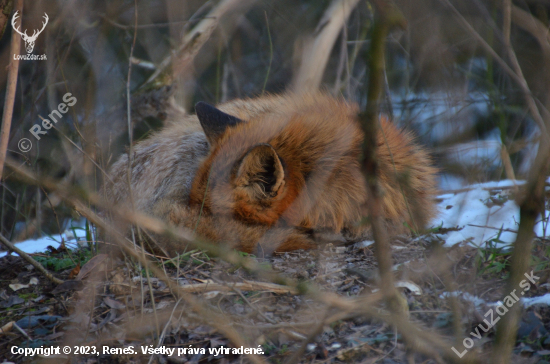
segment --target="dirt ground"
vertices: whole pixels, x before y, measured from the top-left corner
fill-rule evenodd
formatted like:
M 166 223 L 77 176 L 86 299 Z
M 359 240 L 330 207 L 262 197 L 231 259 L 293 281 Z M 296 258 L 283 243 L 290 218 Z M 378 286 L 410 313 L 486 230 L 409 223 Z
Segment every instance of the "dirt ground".
M 385 313 L 383 305 L 375 302 L 372 307 L 379 316 L 347 314 L 337 305 L 331 305 L 326 297 L 331 293 L 345 300 L 377 294 L 376 262 L 372 246 L 364 247 L 360 244 L 338 246 L 330 244 L 316 250 L 279 254 L 259 262 L 261 266 L 286 278 L 300 282 L 296 288 L 267 281 L 257 274 L 197 251 L 191 251 L 182 257 L 178 269 L 172 264 L 157 264 L 185 290 L 192 301 L 179 299 L 159 277 L 146 277 L 145 271 L 129 260 L 98 255 L 79 270 L 71 267 L 54 274 L 67 282 L 58 287 L 17 255 L 0 258 L 0 327 L 15 322 L 0 338 L 0 358 L 6 362 L 85 363 L 239 363 L 254 360 L 233 350 L 237 346 L 219 327 L 231 328 L 250 348 L 260 349 L 266 362 L 273 363 L 299 362 L 304 363 L 435 363 L 434 360 L 409 350 L 394 329 L 380 319 Z M 502 298 L 510 255 L 498 249 L 479 249 L 464 245 L 444 249 L 436 236 L 430 234 L 415 238 L 399 237 L 392 244 L 395 273 L 412 322 L 428 331 L 439 334 L 451 344 L 453 340 L 453 318 L 451 302 L 445 292 L 458 291 L 459 327 L 462 337 L 457 341 L 462 352 L 462 340 L 482 322 L 490 304 Z M 524 310 L 512 363 L 550 363 L 550 306 L 535 305 Z M 538 278 L 523 297 L 541 296 L 550 291 L 550 240 L 536 239 L 533 251 L 533 274 Z M 71 347 L 71 354 L 60 353 L 52 356 L 12 354 L 14 346 L 32 348 Z M 489 353 L 496 332 L 491 328 L 474 341 L 473 350 L 482 358 Z M 186 349 L 185 353 L 169 355 L 165 352 L 142 354 L 143 348 Z M 54 260 L 67 253 L 54 252 L 44 257 Z M 475 304 L 471 296 L 482 298 Z M 29 285 L 21 289 L 17 284 Z

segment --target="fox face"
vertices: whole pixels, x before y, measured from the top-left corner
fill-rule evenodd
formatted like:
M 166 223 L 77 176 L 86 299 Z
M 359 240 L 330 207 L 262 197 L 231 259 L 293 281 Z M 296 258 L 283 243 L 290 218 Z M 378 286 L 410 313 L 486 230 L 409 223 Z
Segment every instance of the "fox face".
M 359 223 L 366 214 L 367 193 L 359 162 L 363 134 L 358 121 L 358 105 L 323 94 L 318 93 L 306 95 L 288 94 L 233 101 L 216 107 L 201 102 L 196 105 L 196 115 L 178 115 L 169 126 L 134 147 L 131 184 L 136 208 L 176 225 L 189 228 L 211 241 L 222 243 L 246 252 L 268 251 L 285 251 L 314 247 L 317 243 L 317 232 L 346 232 L 352 238 L 363 237 L 369 228 Z M 414 143 L 412 137 L 381 117 L 377 145 L 383 213 L 391 233 L 402 233 L 405 225 L 422 227 L 434 215 L 435 173 L 430 158 L 424 149 Z M 123 203 L 128 199 L 127 176 L 128 155 L 123 155 L 111 168 L 111 183 L 105 187 L 106 197 L 117 203 Z M 178 243 L 159 236 L 159 245 L 172 253 L 184 250 Z
M 358 164 L 359 146 L 363 136 L 354 115 L 356 108 L 336 99 L 328 98 L 323 103 L 313 102 L 306 107 L 296 105 L 297 110 L 281 110 L 277 113 L 263 113 L 244 120 L 200 102 L 196 108 L 197 116 L 211 145 L 211 152 L 199 169 L 191 188 L 190 206 L 204 205 L 206 212 L 229 216 L 248 224 L 296 226 L 303 228 L 325 228 L 336 231 L 342 230 L 345 222 L 359 217 L 361 204 L 365 201 L 365 183 Z
M 207 211 L 228 215 L 233 215 L 244 222 L 263 224 L 270 226 L 274 224 L 295 197 L 295 193 L 286 182 L 289 178 L 288 169 L 283 166 L 283 162 L 275 149 L 269 143 L 258 143 L 249 147 L 233 148 L 235 141 L 221 140 L 228 128 L 235 128 L 244 121 L 225 113 L 203 102 L 196 104 L 197 115 L 208 139 L 212 146 L 212 151 L 208 159 L 201 168 L 191 190 L 190 205 L 196 205 L 204 203 Z

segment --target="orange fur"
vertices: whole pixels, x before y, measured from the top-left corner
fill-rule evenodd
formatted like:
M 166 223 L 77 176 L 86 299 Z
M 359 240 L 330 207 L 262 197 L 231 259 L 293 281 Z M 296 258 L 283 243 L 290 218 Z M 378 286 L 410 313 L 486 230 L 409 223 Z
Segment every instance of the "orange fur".
M 197 116 L 187 116 L 134 147 L 137 157 L 134 163 L 132 184 L 137 207 L 177 225 L 197 229 L 197 233 L 213 241 L 224 243 L 243 251 L 254 252 L 259 247 L 265 251 L 285 251 L 315 247 L 314 231 L 348 232 L 353 236 L 363 235 L 366 228 L 357 224 L 365 214 L 366 190 L 358 159 L 363 135 L 357 120 L 358 105 L 323 94 L 298 95 L 286 94 L 246 100 L 236 100 L 219 106 L 219 110 L 243 121 L 207 138 L 199 132 Z M 426 151 L 414 143 L 411 135 L 398 129 L 386 119 L 382 117 L 377 138 L 380 173 L 380 186 L 383 193 L 383 210 L 391 232 L 402 232 L 404 221 L 410 226 L 423 227 L 434 214 L 435 170 Z M 115 201 L 125 201 L 124 184 L 126 159 L 122 157 L 113 167 L 111 174 L 116 183 L 106 189 Z M 177 244 L 164 240 L 160 243 L 173 252 L 178 250 Z M 189 150 L 198 150 L 196 158 L 191 159 Z M 172 145 L 172 151 L 162 149 L 162 145 Z M 147 185 L 148 177 L 153 181 L 152 186 Z

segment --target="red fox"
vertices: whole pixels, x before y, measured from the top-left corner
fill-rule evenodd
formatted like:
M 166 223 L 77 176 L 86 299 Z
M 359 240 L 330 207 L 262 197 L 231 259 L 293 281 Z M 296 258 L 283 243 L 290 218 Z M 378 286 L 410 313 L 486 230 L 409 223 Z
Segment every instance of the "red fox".
M 362 235 L 368 228 L 361 221 L 366 215 L 367 192 L 359 161 L 363 136 L 357 117 L 359 109 L 356 104 L 321 93 L 299 95 L 288 94 L 233 101 L 215 107 L 202 102 L 195 105 L 196 115 L 187 115 L 145 140 L 136 144 L 131 172 L 134 206 L 141 211 L 163 219 L 177 226 L 187 227 L 206 239 L 249 253 L 284 251 L 316 247 L 315 233 L 324 231 L 341 232 L 353 237 Z M 414 143 L 411 135 L 397 128 L 385 118 L 381 118 L 378 137 L 379 182 L 383 195 L 383 212 L 391 234 L 406 231 L 405 222 L 410 227 L 423 227 L 435 213 L 435 169 L 427 152 Z M 115 203 L 128 203 L 127 156 L 123 155 L 111 168 L 110 176 L 113 182 L 107 185 L 106 196 Z M 171 255 L 184 250 L 180 243 L 164 238 L 157 242 Z

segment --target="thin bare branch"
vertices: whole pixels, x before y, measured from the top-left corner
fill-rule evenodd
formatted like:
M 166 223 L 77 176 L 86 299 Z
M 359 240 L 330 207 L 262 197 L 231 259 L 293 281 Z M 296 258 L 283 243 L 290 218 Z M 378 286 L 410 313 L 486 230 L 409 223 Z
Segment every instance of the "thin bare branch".
M 0 131 L 0 180 L 2 180 L 4 164 L 7 151 L 13 114 L 14 103 L 17 86 L 17 77 L 19 66 L 19 60 L 14 55 L 19 55 L 21 39 L 17 32 L 12 32 L 10 51 L 10 59 L 8 67 L 8 71 L 7 88 L 4 105 L 4 109 L 2 117 L 2 125 Z M 15 7 L 16 12 L 22 13 L 23 7 L 23 0 L 16 0 Z
M 462 25 L 468 32 L 472 36 L 476 39 L 479 43 L 499 64 L 503 69 L 520 87 L 525 96 L 527 105 L 531 114 L 531 115 L 539 127 L 544 139 L 548 139 L 548 129 L 538 109 L 534 98 L 522 74 L 519 74 L 506 63 L 472 26 L 469 23 L 455 7 L 451 4 L 449 0 L 439 0 L 451 9 L 455 14 L 457 18 Z
M 321 83 L 328 60 L 335 42 L 353 9 L 357 6 L 360 0 L 333 0 L 321 19 L 314 33 L 313 37 L 303 49 L 302 57 L 299 69 L 295 75 L 292 84 L 292 89 L 299 93 L 317 90 Z
M 380 284 L 381 290 L 389 305 L 391 311 L 398 314 L 402 311 L 399 302 L 398 293 L 394 286 L 391 258 L 391 250 L 386 229 L 385 230 L 382 214 L 381 195 L 378 185 L 378 164 L 376 147 L 377 143 L 376 139 L 378 134 L 378 107 L 383 88 L 383 78 L 385 43 L 387 35 L 390 29 L 398 25 L 403 25 L 404 18 L 398 9 L 384 2 L 377 2 L 377 18 L 374 25 L 370 51 L 369 64 L 370 73 L 367 91 L 367 109 L 359 114 L 359 119 L 364 133 L 362 170 L 366 177 L 369 200 L 367 206 L 376 249 L 376 254 L 381 280 Z

